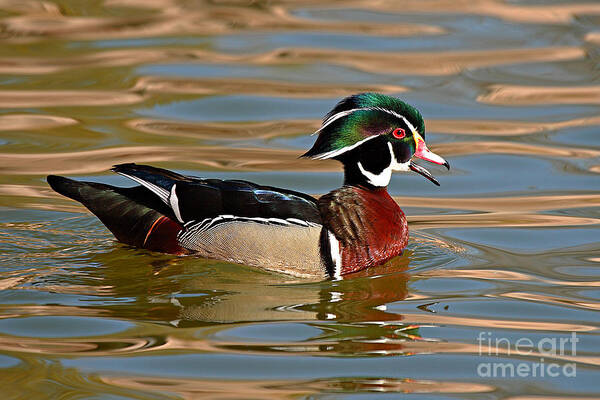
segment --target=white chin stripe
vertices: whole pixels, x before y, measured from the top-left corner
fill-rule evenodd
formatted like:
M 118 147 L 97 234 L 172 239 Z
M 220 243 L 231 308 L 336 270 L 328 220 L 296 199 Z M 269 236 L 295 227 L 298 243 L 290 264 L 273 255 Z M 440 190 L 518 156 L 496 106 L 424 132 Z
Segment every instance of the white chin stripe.
M 383 170 L 380 174 L 374 174 L 364 169 L 360 161 L 357 164 L 360 171 L 367 179 L 370 184 L 377 187 L 383 187 L 388 186 L 391 179 L 392 170 L 391 166 L 389 166 Z
M 406 172 L 410 171 L 409 165 L 410 167 L 410 160 L 409 162 L 403 163 L 396 163 L 393 165 L 392 166 L 392 170 L 395 171 L 402 172 Z
M 334 269 L 333 274 L 333 278 L 337 280 L 341 279 L 341 255 L 339 247 L 339 242 L 334 235 L 329 231 L 327 231 L 328 235 L 329 242 L 331 255 L 331 259 L 333 264 Z
M 358 167 L 360 171 L 367 179 L 370 184 L 377 187 L 383 187 L 388 186 L 391 179 L 392 171 L 409 171 L 409 167 L 410 161 L 405 163 L 398 163 L 395 157 L 393 150 L 392 144 L 388 141 L 388 148 L 390 153 L 391 159 L 390 165 L 383 170 L 380 174 L 375 174 L 365 170 L 361 163 L 358 161 Z

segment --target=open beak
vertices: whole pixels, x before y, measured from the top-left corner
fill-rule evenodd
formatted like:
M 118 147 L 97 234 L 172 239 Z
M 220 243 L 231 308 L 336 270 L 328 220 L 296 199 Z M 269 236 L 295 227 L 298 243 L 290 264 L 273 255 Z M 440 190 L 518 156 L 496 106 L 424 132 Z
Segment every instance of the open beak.
M 444 159 L 438 155 L 429 150 L 423 138 L 417 133 L 415 133 L 416 149 L 414 157 L 422 159 L 436 164 L 445 166 L 449 170 L 450 168 L 449 163 Z M 416 164 L 411 161 L 409 167 L 412 170 L 422 175 L 429 180 L 435 184 L 439 186 L 439 182 L 424 168 Z
M 438 186 L 440 186 L 440 184 L 432 175 L 428 170 L 416 164 L 411 160 L 409 164 L 409 167 L 411 170 L 420 174 L 429 180 L 433 183 Z

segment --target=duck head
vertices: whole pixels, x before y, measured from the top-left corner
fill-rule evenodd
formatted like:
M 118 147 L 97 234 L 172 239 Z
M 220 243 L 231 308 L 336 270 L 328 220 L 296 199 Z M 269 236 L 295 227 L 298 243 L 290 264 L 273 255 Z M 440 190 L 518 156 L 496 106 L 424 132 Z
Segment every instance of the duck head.
M 363 93 L 344 98 L 324 117 L 321 127 L 314 133 L 319 135 L 311 149 L 301 156 L 316 159 L 335 159 L 343 163 L 345 171 L 345 184 L 372 187 L 386 187 L 390 181 L 392 171 L 413 171 L 422 175 L 438 186 L 439 182 L 424 168 L 414 163 L 412 158 L 418 158 L 444 166 L 449 169 L 449 165 L 443 158 L 429 150 L 425 142 L 425 128 L 423 118 L 417 109 L 394 97 L 373 93 Z

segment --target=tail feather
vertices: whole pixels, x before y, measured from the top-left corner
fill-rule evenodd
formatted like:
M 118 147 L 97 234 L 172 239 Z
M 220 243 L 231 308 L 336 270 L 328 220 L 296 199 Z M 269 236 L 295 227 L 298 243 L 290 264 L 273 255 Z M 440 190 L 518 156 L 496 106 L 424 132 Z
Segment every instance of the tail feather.
M 140 187 L 136 188 L 123 189 L 99 183 L 77 181 L 59 176 L 50 175 L 47 179 L 48 183 L 56 192 L 80 202 L 101 220 L 101 221 L 114 235 L 120 241 L 134 246 L 172 253 L 186 252 L 177 243 L 176 236 L 178 232 L 182 228 L 180 224 L 156 209 L 151 207 L 152 203 L 145 204 L 138 199 L 145 196 L 139 190 L 146 191 Z M 161 240 L 157 240 L 159 236 Z

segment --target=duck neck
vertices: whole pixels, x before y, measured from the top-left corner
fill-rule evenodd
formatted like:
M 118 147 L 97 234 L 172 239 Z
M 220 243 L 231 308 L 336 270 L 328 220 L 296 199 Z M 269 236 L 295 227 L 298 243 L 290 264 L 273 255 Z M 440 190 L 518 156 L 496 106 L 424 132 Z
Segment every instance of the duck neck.
M 343 163 L 345 173 L 344 184 L 350 186 L 359 186 L 374 190 L 377 189 L 385 189 L 388 185 L 391 179 L 392 169 L 395 163 L 391 145 L 382 138 L 376 138 L 357 148 L 335 159 Z
M 359 161 L 355 162 L 349 163 L 344 163 L 344 186 L 351 186 L 360 187 L 365 189 L 374 191 L 379 190 L 386 190 L 391 177 L 391 170 L 385 169 L 378 174 L 369 172 Z

